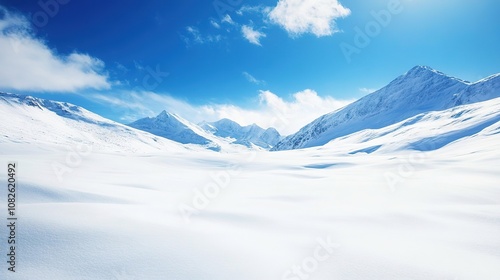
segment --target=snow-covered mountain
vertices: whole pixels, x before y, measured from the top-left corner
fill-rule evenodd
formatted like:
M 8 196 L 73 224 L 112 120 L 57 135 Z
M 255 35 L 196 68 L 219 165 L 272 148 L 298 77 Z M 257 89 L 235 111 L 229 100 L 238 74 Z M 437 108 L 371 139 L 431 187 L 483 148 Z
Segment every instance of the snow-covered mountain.
M 217 147 L 217 144 L 213 142 L 204 130 L 177 115 L 162 111 L 158 116 L 151 118 L 147 117 L 136 121 L 128 125 L 130 126 L 151 133 L 155 135 L 169 139 L 184 144 L 189 144 L 206 145 L 212 147 Z
M 455 106 L 488 100 L 500 96 L 500 73 L 474 83 L 467 82 L 456 78 L 450 77 L 440 72 L 425 66 L 416 66 L 405 74 L 399 77 L 383 88 L 341 109 L 323 116 L 309 124 L 296 133 L 280 141 L 272 150 L 278 151 L 304 148 L 324 145 L 334 139 L 367 129 L 376 129 L 388 126 L 425 112 L 446 110 Z
M 278 131 L 273 128 L 264 129 L 255 124 L 247 126 L 242 126 L 231 120 L 227 119 L 223 119 L 216 122 L 204 122 L 200 124 L 202 128 L 216 136 L 220 137 L 233 139 L 233 144 L 239 144 L 251 147 L 255 145 L 265 149 L 270 149 L 279 142 L 282 138 Z
M 187 150 L 184 146 L 175 142 L 138 130 L 104 118 L 83 108 L 69 103 L 52 101 L 28 96 L 6 93 L 0 93 L 0 114 L 4 119 L 0 124 L 0 143 L 12 143 L 16 144 L 25 143 L 34 145 L 65 146 L 76 148 L 84 146 L 91 147 L 94 151 L 98 150 L 108 152 L 143 152 L 164 150 L 165 151 L 176 151 Z
M 259 147 L 265 149 L 270 149 L 283 138 L 275 128 L 264 129 L 255 124 L 244 127 L 233 121 L 228 119 L 223 119 L 216 122 L 203 122 L 198 125 L 192 123 L 175 114 L 164 111 L 157 116 L 152 118 L 147 117 L 133 122 L 129 126 L 184 144 L 191 144 L 202 145 L 213 150 L 220 150 L 222 146 L 228 147 L 231 144 L 243 145 L 249 148 Z
M 83 108 L 69 103 L 48 100 L 24 95 L 0 92 L 0 115 L 7 120 L 0 123 L 0 143 L 28 143 L 36 145 L 48 145 L 56 147 L 66 146 L 73 147 L 90 147 L 94 150 L 106 152 L 142 152 L 191 150 L 202 151 L 207 150 L 229 152 L 242 152 L 250 150 L 242 145 L 235 145 L 234 140 L 219 137 L 176 115 L 163 112 L 154 118 L 145 118 L 127 126 L 102 117 Z M 265 133 L 261 139 L 265 139 Z
M 318 149 L 335 150 L 340 153 L 346 154 L 369 153 L 387 153 L 407 151 L 435 151 L 448 146 L 460 144 L 462 147 L 484 145 L 484 139 L 495 143 L 500 133 L 500 98 L 495 98 L 490 100 L 458 106 L 440 111 L 433 111 L 422 113 L 392 125 L 377 129 L 365 129 L 333 140 Z

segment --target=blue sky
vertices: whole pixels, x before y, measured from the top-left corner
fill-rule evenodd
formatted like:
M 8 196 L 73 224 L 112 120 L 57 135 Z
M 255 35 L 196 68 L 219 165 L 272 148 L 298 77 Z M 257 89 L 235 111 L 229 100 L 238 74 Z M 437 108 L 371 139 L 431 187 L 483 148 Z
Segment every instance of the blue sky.
M 500 72 L 500 17 L 500 2 L 495 0 L 472 1 L 390 0 L 322 0 L 314 1 L 284 0 L 248 1 L 238 0 L 182 1 L 48 0 L 36 1 L 0 0 L 0 63 L 4 65 L 0 71 L 0 90 L 26 94 L 75 103 L 111 119 L 126 123 L 141 117 L 154 115 L 165 109 L 195 122 L 229 117 L 243 124 L 257 123 L 263 126 L 275 126 L 285 134 L 291 133 L 320 115 L 334 110 L 383 86 L 415 65 L 427 65 L 453 76 L 472 81 Z

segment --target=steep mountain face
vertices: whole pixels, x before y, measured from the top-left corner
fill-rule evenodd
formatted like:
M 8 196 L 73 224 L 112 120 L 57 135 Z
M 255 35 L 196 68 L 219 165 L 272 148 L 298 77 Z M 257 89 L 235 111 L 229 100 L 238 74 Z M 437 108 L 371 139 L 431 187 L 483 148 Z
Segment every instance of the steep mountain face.
M 277 151 L 305 148 L 324 145 L 334 139 L 365 129 L 376 129 L 388 126 L 424 112 L 444 110 L 455 106 L 488 100 L 500 96 L 500 75 L 495 75 L 475 83 L 466 82 L 459 79 L 447 76 L 440 72 L 425 66 L 418 66 L 393 81 L 385 87 L 341 109 L 321 117 L 304 127 L 297 133 L 287 137 L 278 143 L 272 150 Z
M 452 107 L 466 104 L 470 104 L 483 101 L 492 99 L 500 96 L 500 74 L 496 74 L 491 76 L 474 83 L 469 84 L 467 88 L 463 91 L 455 95 L 451 103 Z
M 484 149 L 488 145 L 497 142 L 500 136 L 500 98 L 494 98 L 490 100 L 457 106 L 446 110 L 425 112 L 391 125 L 378 129 L 365 129 L 333 140 L 318 149 L 330 149 L 340 153 L 349 154 L 381 152 L 382 153 L 408 150 L 419 151 L 436 151 L 446 146 L 457 145 L 461 143 L 471 143 L 461 147 L 470 146 L 473 150 L 480 142 Z
M 130 152 L 163 151 L 176 151 L 187 150 L 183 146 L 175 142 L 141 131 L 126 126 L 104 118 L 85 109 L 69 103 L 52 101 L 28 96 L 6 93 L 0 93 L 0 115 L 6 119 L 0 123 L 0 143 L 26 143 L 34 145 L 45 144 L 58 147 L 63 146 L 77 148 L 82 146 L 91 147 L 94 151 L 98 150 L 107 152 L 126 151 Z
M 130 126 L 150 133 L 162 137 L 184 144 L 188 144 L 209 145 L 214 144 L 211 140 L 205 137 L 205 133 L 202 129 L 174 114 L 167 113 L 165 110 L 156 117 L 152 118 L 143 118 L 128 125 Z
M 219 137 L 235 139 L 233 143 L 244 145 L 248 147 L 255 145 L 265 149 L 269 149 L 278 143 L 282 138 L 278 131 L 273 128 L 264 129 L 254 124 L 252 125 L 242 127 L 237 123 L 228 119 L 223 119 L 216 122 L 209 123 L 205 122 L 199 125 L 205 130 Z

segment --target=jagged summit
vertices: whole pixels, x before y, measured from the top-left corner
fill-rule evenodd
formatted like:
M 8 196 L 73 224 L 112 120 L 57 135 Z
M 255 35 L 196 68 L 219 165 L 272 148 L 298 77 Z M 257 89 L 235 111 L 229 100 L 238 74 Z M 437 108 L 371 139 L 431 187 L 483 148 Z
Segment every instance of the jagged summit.
M 419 76 L 423 74 L 421 73 L 427 73 L 425 72 L 431 73 L 443 75 L 445 75 L 445 74 L 432 68 L 428 66 L 421 65 L 417 65 L 409 70 L 405 75 L 410 76 Z
M 243 145 L 250 147 L 253 145 L 266 149 L 272 148 L 275 144 L 279 142 L 282 138 L 278 131 L 273 128 L 264 129 L 255 124 L 243 126 L 229 119 L 225 118 L 215 122 L 204 122 L 200 124 L 202 128 L 219 137 L 235 139 L 233 143 Z
M 417 65 L 409 70 L 405 75 L 408 76 L 420 76 L 431 73 L 444 76 L 448 76 L 442 72 L 439 71 L 432 68 L 432 67 L 421 65 Z
M 163 110 L 158 116 L 158 118 L 163 118 L 168 117 L 166 118 L 173 116 L 173 115 L 169 113 L 165 110 Z
M 203 145 L 213 150 L 220 150 L 222 146 L 226 146 L 232 144 L 242 145 L 251 148 L 257 147 L 265 149 L 270 149 L 283 138 L 274 128 L 264 129 L 255 124 L 247 126 L 242 126 L 232 120 L 225 118 L 215 122 L 203 122 L 197 125 L 190 122 L 177 115 L 164 110 L 154 118 L 144 118 L 130 124 L 129 126 L 184 144 L 192 144 Z
M 412 68 L 404 74 L 400 76 L 390 83 L 411 82 L 421 82 L 431 80 L 452 80 L 461 83 L 466 84 L 470 84 L 470 82 L 454 77 L 448 75 L 431 67 L 419 65 Z
M 182 119 L 182 117 L 174 113 L 166 112 L 168 111 L 164 110 L 155 118 L 162 119 L 172 119 L 170 118 L 177 119 Z

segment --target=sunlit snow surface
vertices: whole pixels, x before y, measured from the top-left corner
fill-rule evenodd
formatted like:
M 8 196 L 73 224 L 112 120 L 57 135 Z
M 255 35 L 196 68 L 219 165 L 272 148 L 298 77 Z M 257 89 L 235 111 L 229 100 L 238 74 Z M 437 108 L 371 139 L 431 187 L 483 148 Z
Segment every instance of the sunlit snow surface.
M 2 257 L 0 279 L 58 280 L 79 279 L 127 280 L 132 279 L 214 280 L 321 279 L 363 280 L 368 279 L 419 280 L 500 280 L 500 98 L 439 112 L 429 112 L 380 129 L 362 131 L 333 141 L 322 147 L 283 152 L 247 151 L 216 152 L 194 147 L 188 147 L 104 120 L 100 123 L 64 118 L 50 111 L 11 102 L 1 103 L 0 150 L 3 179 L 8 161 L 18 162 L 18 222 L 17 273 L 8 273 L 6 261 L 6 226 L 0 229 Z M 5 185 L 1 189 L 0 217 L 6 221 Z M 318 261 L 317 250 L 326 239 L 335 244 L 330 252 L 322 250 Z M 295 265 L 301 270 L 301 276 L 291 272 Z M 200 200 L 200 196 L 208 191 L 209 197 Z

